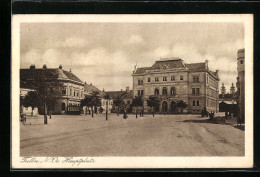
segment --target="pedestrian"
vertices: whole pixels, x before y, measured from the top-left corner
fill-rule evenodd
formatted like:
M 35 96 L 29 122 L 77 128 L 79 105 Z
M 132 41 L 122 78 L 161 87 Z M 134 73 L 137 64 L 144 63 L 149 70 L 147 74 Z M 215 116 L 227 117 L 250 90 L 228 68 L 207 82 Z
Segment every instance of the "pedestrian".
M 225 117 L 226 121 L 228 117 L 228 114 L 226 110 L 225 112 Z
M 204 117 L 204 110 L 202 110 L 201 113 L 201 117 Z

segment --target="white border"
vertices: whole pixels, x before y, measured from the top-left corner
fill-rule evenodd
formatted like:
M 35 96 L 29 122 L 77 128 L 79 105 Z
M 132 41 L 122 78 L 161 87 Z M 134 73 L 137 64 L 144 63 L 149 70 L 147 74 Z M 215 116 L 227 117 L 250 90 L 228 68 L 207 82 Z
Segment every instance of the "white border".
M 226 14 L 218 15 L 216 14 L 208 15 L 202 14 L 204 15 L 13 15 L 12 20 L 12 86 L 12 123 L 11 127 L 12 131 L 12 140 L 11 167 L 15 169 L 24 168 L 34 169 L 37 168 L 93 168 L 249 168 L 253 167 L 253 15 L 247 14 Z M 28 164 L 19 162 L 21 161 L 19 146 L 20 148 L 19 111 L 19 87 L 20 51 L 20 23 L 23 22 L 33 23 L 48 22 L 54 23 L 61 22 L 107 22 L 105 23 L 114 22 L 151 22 L 155 23 L 170 22 L 240 22 L 244 23 L 245 35 L 245 94 L 245 126 L 245 157 L 95 157 L 95 163 L 84 163 L 78 166 L 73 166 L 69 164 L 60 163 L 56 164 L 51 163 L 32 163 Z

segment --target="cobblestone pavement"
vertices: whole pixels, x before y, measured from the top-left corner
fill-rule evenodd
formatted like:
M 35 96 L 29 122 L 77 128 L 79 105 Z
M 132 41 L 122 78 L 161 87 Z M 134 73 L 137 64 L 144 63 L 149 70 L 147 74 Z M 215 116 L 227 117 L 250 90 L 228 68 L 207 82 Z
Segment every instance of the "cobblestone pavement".
M 88 115 L 73 116 L 71 115 L 54 115 L 51 120 L 48 118 L 48 125 L 43 125 L 43 116 L 29 117 L 27 119 L 26 125 L 20 124 L 20 155 L 23 156 L 112 156 L 244 156 L 244 146 L 245 136 L 243 131 L 227 124 L 218 124 L 210 123 L 207 118 L 202 118 L 198 115 L 155 115 L 155 118 L 150 115 L 145 115 L 136 119 L 134 115 L 128 115 L 128 119 L 123 119 L 123 115 L 109 114 L 108 120 L 105 120 L 105 114 L 98 114 L 92 118 Z

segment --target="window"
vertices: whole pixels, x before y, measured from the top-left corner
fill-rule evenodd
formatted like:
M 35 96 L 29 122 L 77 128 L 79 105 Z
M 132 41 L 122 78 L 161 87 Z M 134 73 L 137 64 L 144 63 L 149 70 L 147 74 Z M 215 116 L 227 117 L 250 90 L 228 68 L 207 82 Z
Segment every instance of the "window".
M 199 76 L 193 76 L 193 82 L 198 83 L 199 81 Z
M 193 100 L 193 106 L 195 106 L 195 100 Z
M 138 90 L 138 96 L 143 96 L 143 92 L 144 94 L 143 90 Z
M 150 82 L 150 78 L 148 78 L 148 82 Z
M 66 88 L 64 86 L 62 89 L 62 95 L 66 95 Z M 52 88 L 52 90 L 53 90 L 53 89 Z
M 130 101 L 128 99 L 127 104 L 130 104 Z
M 243 60 L 240 60 L 240 64 L 243 64 Z
M 163 77 L 163 81 L 167 81 L 167 77 Z
M 76 93 L 74 89 L 74 96 L 76 96 Z
M 174 87 L 172 87 L 171 90 L 171 95 L 176 95 L 176 91 Z
M 72 95 L 72 89 L 70 87 L 70 95 Z
M 175 76 L 171 76 L 171 81 L 175 81 Z
M 163 87 L 163 95 L 167 95 L 167 88 L 165 87 Z
M 197 96 L 200 95 L 200 89 L 198 88 L 196 88 L 196 94 Z
M 155 95 L 159 95 L 159 89 L 156 88 L 155 91 Z
M 79 95 L 79 91 L 76 92 L 78 98 Z
M 197 106 L 199 106 L 199 100 L 197 100 Z
M 183 76 L 180 76 L 180 80 L 183 80 Z
M 159 78 L 157 76 L 155 79 L 155 82 L 159 82 Z
M 83 91 L 81 91 L 81 97 L 83 97 Z
M 195 96 L 195 88 L 192 88 L 192 95 Z
M 138 80 L 138 85 L 143 85 L 143 80 Z

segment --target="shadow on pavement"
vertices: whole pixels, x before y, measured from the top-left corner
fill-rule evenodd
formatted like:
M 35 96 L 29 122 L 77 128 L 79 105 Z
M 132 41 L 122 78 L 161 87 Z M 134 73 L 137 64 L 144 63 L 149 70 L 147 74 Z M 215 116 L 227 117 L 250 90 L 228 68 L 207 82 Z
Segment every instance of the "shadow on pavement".
M 234 127 L 234 128 L 241 129 L 239 130 L 245 131 L 245 127 L 244 124 L 239 125 L 238 123 L 237 125 L 237 122 L 235 118 L 226 120 L 223 119 L 223 117 L 216 117 L 212 119 L 198 119 L 184 120 L 183 122 L 201 123 L 206 123 L 217 124 L 230 125 Z

